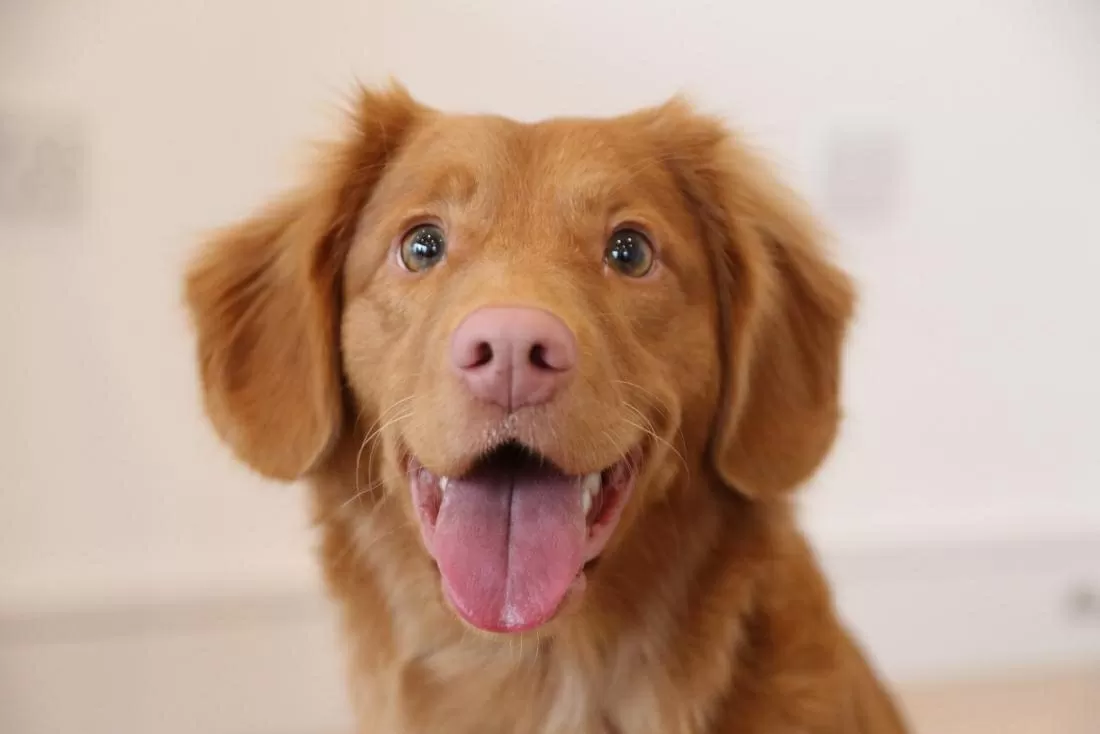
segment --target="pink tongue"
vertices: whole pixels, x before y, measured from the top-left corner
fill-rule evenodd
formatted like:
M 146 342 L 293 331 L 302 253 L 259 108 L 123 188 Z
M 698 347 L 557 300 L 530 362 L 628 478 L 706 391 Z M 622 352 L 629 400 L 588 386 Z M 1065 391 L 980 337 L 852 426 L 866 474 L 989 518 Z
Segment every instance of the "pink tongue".
M 442 574 L 444 591 L 457 611 L 472 625 L 488 631 L 519 631 L 539 626 L 553 617 L 582 566 L 587 527 L 582 510 L 579 479 L 551 472 L 521 468 L 516 471 L 487 473 L 450 481 L 441 503 L 431 548 Z

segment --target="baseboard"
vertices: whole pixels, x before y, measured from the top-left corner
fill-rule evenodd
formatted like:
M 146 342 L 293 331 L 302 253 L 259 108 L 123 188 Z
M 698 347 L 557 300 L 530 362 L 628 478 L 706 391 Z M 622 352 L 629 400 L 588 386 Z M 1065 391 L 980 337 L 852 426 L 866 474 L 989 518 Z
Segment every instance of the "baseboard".
M 186 595 L 143 604 L 132 596 L 125 604 L 65 605 L 0 609 L 0 731 L 16 734 L 79 731 L 83 734 L 123 734 L 152 731 L 164 734 L 317 734 L 349 730 L 341 662 L 332 610 L 316 591 L 293 583 L 287 588 Z M 822 552 L 822 560 L 834 584 L 841 612 L 885 675 L 897 681 L 966 677 L 1021 668 L 1090 664 L 1100 660 L 1100 534 L 961 544 L 951 547 L 909 547 Z

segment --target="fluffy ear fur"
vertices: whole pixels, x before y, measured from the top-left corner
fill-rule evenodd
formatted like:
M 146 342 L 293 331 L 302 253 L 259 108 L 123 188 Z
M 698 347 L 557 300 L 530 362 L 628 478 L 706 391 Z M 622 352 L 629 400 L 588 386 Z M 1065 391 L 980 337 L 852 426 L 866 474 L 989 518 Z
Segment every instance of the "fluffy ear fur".
M 854 292 L 846 275 L 830 263 L 819 243 L 819 234 L 800 202 L 770 174 L 765 165 L 735 141 L 720 121 L 699 116 L 678 99 L 653 112 L 654 130 L 671 146 L 666 155 L 683 192 L 695 210 L 713 262 L 718 293 L 723 384 L 722 404 L 712 433 L 711 458 L 718 476 L 728 485 L 750 497 L 765 498 L 789 491 L 807 479 L 818 467 L 833 443 L 840 418 L 839 393 L 842 346 L 854 304 Z
M 424 111 L 400 87 L 381 92 L 362 91 L 354 115 L 355 126 L 345 141 L 329 148 L 315 165 L 312 180 L 291 195 L 211 239 L 194 260 L 186 276 L 185 299 L 197 330 L 198 360 L 206 410 L 217 431 L 239 458 L 264 475 L 285 480 L 297 478 L 317 465 L 326 455 L 343 424 L 343 402 L 338 350 L 338 277 L 359 216 L 386 163 Z

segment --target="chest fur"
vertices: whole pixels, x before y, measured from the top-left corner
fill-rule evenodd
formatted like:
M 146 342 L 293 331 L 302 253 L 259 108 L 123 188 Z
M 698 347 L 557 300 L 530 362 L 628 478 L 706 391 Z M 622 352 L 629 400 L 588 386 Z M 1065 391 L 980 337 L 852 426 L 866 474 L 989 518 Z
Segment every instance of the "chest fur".
M 457 734 L 659 734 L 703 732 L 697 723 L 702 719 L 687 691 L 681 690 L 661 666 L 624 651 L 597 666 L 555 655 L 551 649 L 520 650 L 518 646 L 490 654 L 447 649 L 359 679 L 374 688 L 372 712 L 361 711 L 361 722 L 388 720 L 387 725 L 376 730 L 406 734 L 425 734 L 445 731 Z M 364 734 L 376 729 L 363 728 Z

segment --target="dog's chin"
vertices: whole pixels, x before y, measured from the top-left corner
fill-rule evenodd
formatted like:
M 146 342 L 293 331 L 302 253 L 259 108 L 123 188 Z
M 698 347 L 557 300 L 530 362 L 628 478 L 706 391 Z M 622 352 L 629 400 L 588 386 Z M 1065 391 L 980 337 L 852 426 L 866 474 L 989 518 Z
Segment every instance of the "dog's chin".
M 415 457 L 409 457 L 408 473 L 413 504 L 423 540 L 439 569 L 444 596 L 457 615 L 466 623 L 485 632 L 506 633 L 531 631 L 548 623 L 583 592 L 586 583 L 585 570 L 600 556 L 617 526 L 634 486 L 642 453 L 638 450 L 627 452 L 615 464 L 587 474 L 568 475 L 551 462 L 517 442 L 507 442 L 481 456 L 462 476 L 445 476 L 428 471 Z

